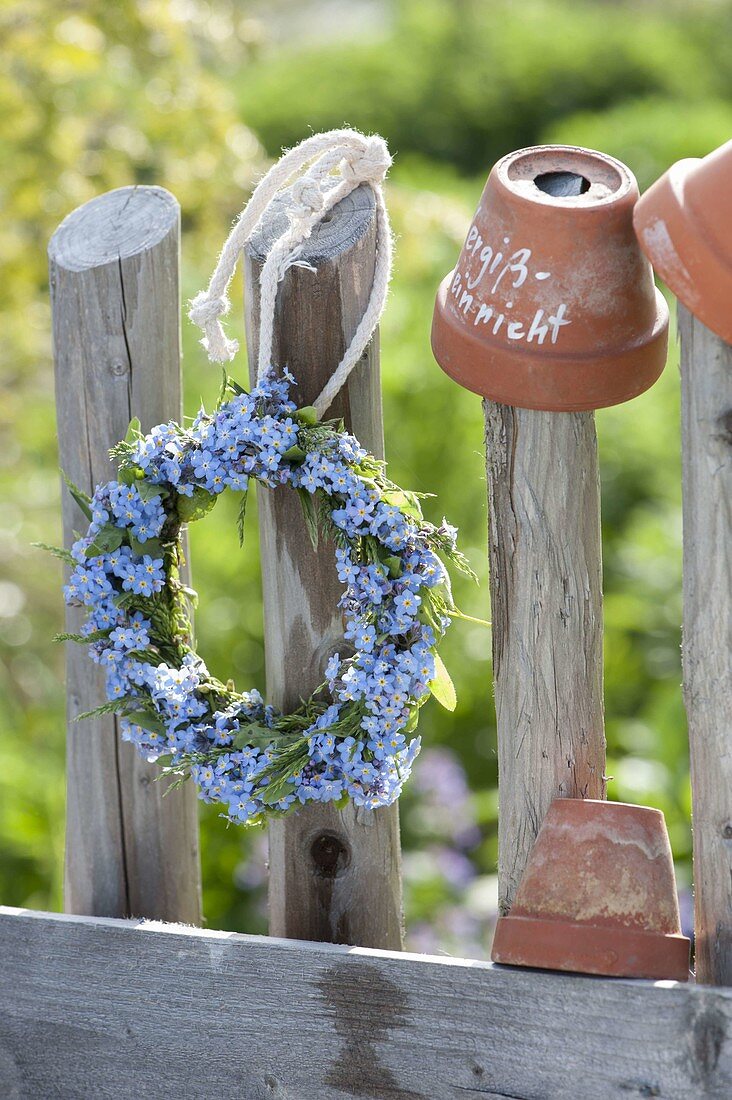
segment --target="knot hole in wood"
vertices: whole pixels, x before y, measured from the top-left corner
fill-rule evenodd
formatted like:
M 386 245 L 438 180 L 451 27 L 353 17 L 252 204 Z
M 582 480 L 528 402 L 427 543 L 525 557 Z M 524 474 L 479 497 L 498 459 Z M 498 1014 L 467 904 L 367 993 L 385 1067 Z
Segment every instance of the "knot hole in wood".
M 315 874 L 320 877 L 330 879 L 337 878 L 345 872 L 351 861 L 351 848 L 345 839 L 333 833 L 324 832 L 318 834 L 311 844 L 310 853 Z

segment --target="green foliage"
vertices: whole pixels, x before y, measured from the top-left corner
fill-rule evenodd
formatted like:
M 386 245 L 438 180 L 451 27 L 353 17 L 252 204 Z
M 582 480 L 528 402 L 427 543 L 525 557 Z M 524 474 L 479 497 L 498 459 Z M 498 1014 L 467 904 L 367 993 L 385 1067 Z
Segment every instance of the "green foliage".
M 72 482 L 66 474 L 62 470 L 62 475 L 65 483 L 70 494 L 88 521 L 92 519 L 91 503 L 91 497 Z
M 632 165 L 641 189 L 645 189 L 671 164 L 684 157 L 700 157 L 727 140 L 732 132 L 732 100 L 712 99 L 690 106 L 686 99 L 649 97 L 629 100 L 605 111 L 580 111 L 553 123 L 542 133 L 542 141 L 579 144 L 605 151 Z
M 435 654 L 435 677 L 429 686 L 432 695 L 447 711 L 454 712 L 457 705 L 457 697 L 453 682 L 439 654 Z
M 344 48 L 340 41 L 304 49 L 295 43 L 275 54 L 264 53 L 239 86 L 239 101 L 243 114 L 261 135 L 270 152 L 297 142 L 304 132 L 349 124 L 382 133 L 400 156 L 408 152 L 446 161 L 468 171 L 485 170 L 504 152 L 539 141 L 544 130 L 578 110 L 602 112 L 639 97 L 658 96 L 681 102 L 688 117 L 708 97 L 729 92 L 729 34 L 715 38 L 712 27 L 728 30 L 729 14 L 705 0 L 680 4 L 620 2 L 599 5 L 593 0 L 493 0 L 399 0 L 393 6 L 393 21 L 388 32 L 364 37 Z
M 78 205 L 112 187 L 153 182 L 170 189 L 181 203 L 188 265 L 205 251 L 208 266 L 224 231 L 262 162 L 258 142 L 238 118 L 231 93 L 216 71 L 221 62 L 245 64 L 251 48 L 244 18 L 222 6 L 214 15 L 208 5 L 177 5 L 165 0 L 128 0 L 58 4 L 43 0 L 0 4 L 0 190 L 4 215 L 0 221 L 0 324 L 4 336 L 0 361 L 0 733 L 0 899 L 41 908 L 60 908 L 63 865 L 64 795 L 64 652 L 49 641 L 64 625 L 60 589 L 62 570 L 30 548 L 32 543 L 62 544 L 46 247 L 61 219 Z
M 239 505 L 236 522 L 239 546 L 243 548 L 245 533 L 245 522 L 248 497 L 248 491 L 244 490 L 240 495 Z
M 218 498 L 200 487 L 196 487 L 190 496 L 180 495 L 178 499 L 178 515 L 181 523 L 190 523 L 202 518 L 210 512 L 217 502 Z
M 90 558 L 105 553 L 110 553 L 120 547 L 124 538 L 124 532 L 114 525 L 110 523 L 103 526 L 96 535 L 93 541 L 85 551 L 86 557 Z
M 317 552 L 319 540 L 319 535 L 318 514 L 313 496 L 304 488 L 300 488 L 296 490 L 301 506 L 307 530 L 313 549 Z

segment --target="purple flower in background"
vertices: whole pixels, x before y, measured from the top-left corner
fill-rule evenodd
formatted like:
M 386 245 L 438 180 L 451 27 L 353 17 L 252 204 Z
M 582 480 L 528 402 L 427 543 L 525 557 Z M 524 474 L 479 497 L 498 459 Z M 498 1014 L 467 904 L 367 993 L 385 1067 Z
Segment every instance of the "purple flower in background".
M 449 748 L 435 747 L 424 751 L 414 773 L 413 789 L 420 793 L 419 812 L 424 819 L 434 823 L 434 828 L 450 838 L 456 846 L 463 850 L 469 850 L 479 842 L 481 835 L 470 802 L 470 793 L 464 770 L 457 757 Z

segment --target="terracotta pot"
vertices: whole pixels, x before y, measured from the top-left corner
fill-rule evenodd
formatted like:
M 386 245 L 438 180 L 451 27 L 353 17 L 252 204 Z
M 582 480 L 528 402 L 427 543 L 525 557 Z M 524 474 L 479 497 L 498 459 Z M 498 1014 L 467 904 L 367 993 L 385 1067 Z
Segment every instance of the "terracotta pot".
M 456 267 L 439 287 L 432 328 L 432 348 L 439 365 L 462 386 L 504 404 L 556 411 L 590 410 L 627 401 L 647 389 L 660 376 L 666 357 L 668 312 L 633 233 L 632 210 L 639 193 L 635 179 L 622 163 L 601 153 L 567 146 L 546 146 L 514 151 L 493 167 Z
M 708 327 L 728 343 L 732 343 L 732 140 L 703 159 L 686 159 L 678 162 L 645 192 L 635 208 L 634 223 L 640 244 L 659 274 L 676 296 Z
M 498 920 L 492 952 L 493 961 L 507 964 L 617 976 L 688 980 L 689 940 L 681 934 L 679 913 L 671 850 L 662 812 L 646 807 L 593 800 L 559 799 L 553 802 L 541 827 L 510 913 Z

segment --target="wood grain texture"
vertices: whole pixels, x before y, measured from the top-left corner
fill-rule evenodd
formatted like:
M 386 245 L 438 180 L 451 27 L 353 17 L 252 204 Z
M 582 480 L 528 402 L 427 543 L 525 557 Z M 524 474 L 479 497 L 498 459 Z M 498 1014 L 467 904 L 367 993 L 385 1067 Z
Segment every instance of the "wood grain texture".
M 0 909 L 0 1095 L 9 1100 L 35 1100 L 40 1097 L 147 1098 L 278 1100 L 454 1100 L 459 1097 L 501 1100 L 642 1100 L 727 1100 L 732 1093 L 732 990 L 618 979 L 614 980 L 499 967 L 483 963 L 255 937 L 157 924 L 63 916 Z
M 115 475 L 107 450 L 125 435 L 131 416 L 139 416 L 144 430 L 181 413 L 180 325 L 178 268 L 179 206 L 173 196 L 158 187 L 125 188 L 100 196 L 70 214 L 52 237 L 49 250 L 60 467 L 86 492 Z M 175 791 L 163 800 L 164 784 L 154 782 L 158 769 L 142 760 L 132 746 L 120 743 L 113 715 L 75 723 L 75 716 L 106 701 L 102 676 L 86 655 L 85 647 L 67 644 L 67 826 L 64 906 L 71 912 L 115 916 L 137 915 L 196 923 L 200 922 L 200 879 L 196 798 L 193 788 Z M 85 530 L 86 520 L 65 489 L 62 494 L 65 545 L 71 545 L 74 530 Z M 78 630 L 82 618 L 78 610 L 68 609 L 68 630 Z
M 594 413 L 547 413 L 508 407 L 485 400 L 484 404 L 489 514 L 489 543 L 494 675 L 498 734 L 499 782 L 499 909 L 509 911 L 540 825 L 554 797 L 605 798 L 605 750 L 602 663 L 602 620 L 600 494 Z
M 732 349 L 679 304 L 679 325 L 681 345 L 683 485 L 683 654 L 684 694 L 689 730 L 693 815 L 696 969 L 697 981 L 732 986 Z
M 341 811 L 327 806 L 309 806 L 270 826 L 270 930 L 273 935 L 395 949 L 401 947 L 402 929 L 398 806 L 371 811 L 350 806 Z M 322 682 L 327 658 L 335 651 L 345 652 L 342 618 L 337 605 L 342 589 L 336 574 L 332 545 L 322 540 L 316 553 L 312 548 L 296 494 L 289 489 L 258 489 L 268 700 L 283 710 L 292 709 Z M 297 381 L 294 399 L 304 406 L 315 399 L 337 365 L 363 313 L 371 288 L 375 254 L 375 208 L 371 189 L 360 187 L 333 209 L 328 220 L 315 228 L 300 257 L 314 268 L 291 267 L 279 289 L 273 353 L 277 364 L 286 364 Z M 379 457 L 384 452 L 377 335 L 327 415 L 343 418 L 362 444 Z M 245 252 L 247 342 L 250 365 L 256 363 L 258 340 L 258 276 L 271 243 L 283 231 L 285 219 L 280 199 Z

